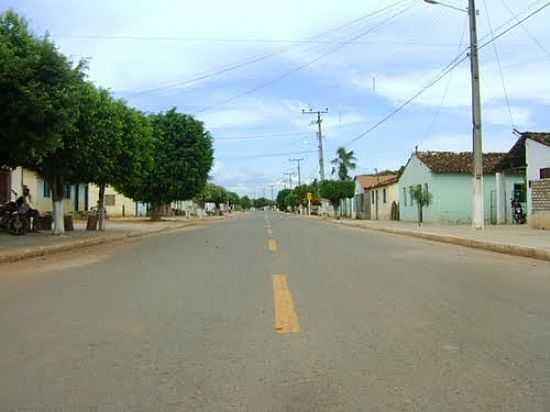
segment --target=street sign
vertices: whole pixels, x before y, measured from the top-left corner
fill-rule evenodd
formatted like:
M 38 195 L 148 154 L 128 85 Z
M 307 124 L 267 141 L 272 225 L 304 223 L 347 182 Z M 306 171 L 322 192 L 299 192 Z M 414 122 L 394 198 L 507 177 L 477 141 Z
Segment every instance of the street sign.
M 310 201 L 311 201 L 313 196 L 311 192 L 308 192 L 307 195 L 307 200 Z

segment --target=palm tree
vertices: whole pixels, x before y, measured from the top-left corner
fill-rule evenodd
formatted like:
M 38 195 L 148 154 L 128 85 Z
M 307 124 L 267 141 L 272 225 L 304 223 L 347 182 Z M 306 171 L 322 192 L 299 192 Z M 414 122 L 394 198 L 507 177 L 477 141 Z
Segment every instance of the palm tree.
M 350 178 L 348 171 L 356 169 L 356 164 L 355 162 L 356 158 L 353 151 L 347 152 L 344 146 L 338 148 L 336 153 L 337 157 L 330 162 L 334 165 L 331 173 L 334 175 L 338 171 L 338 176 L 340 180 L 349 180 Z

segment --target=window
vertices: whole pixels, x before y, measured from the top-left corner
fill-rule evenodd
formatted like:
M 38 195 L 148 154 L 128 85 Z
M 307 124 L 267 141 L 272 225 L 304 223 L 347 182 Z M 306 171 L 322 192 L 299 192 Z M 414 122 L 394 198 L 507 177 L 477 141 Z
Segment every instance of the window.
M 414 191 L 413 186 L 411 186 L 409 187 L 410 199 L 410 205 L 413 206 L 414 206 L 415 202 L 414 200 L 413 189 Z
M 405 187 L 403 189 L 403 198 L 404 206 L 407 206 L 407 191 Z
M 543 168 L 541 169 L 540 170 L 540 179 L 550 179 L 550 168 Z
M 104 200 L 105 206 L 115 206 L 116 200 L 116 195 L 109 194 L 111 195 L 106 194 L 104 197 Z
M 65 185 L 65 192 L 64 197 L 67 199 L 71 199 L 71 185 Z
M 48 182 L 45 180 L 43 180 L 43 197 L 46 198 L 50 198 L 51 196 L 51 191 Z
M 384 204 L 388 202 L 387 201 L 386 189 L 383 189 L 383 202 Z
M 375 202 L 375 192 L 373 191 L 371 191 L 371 198 L 372 198 L 371 202 L 374 206 Z

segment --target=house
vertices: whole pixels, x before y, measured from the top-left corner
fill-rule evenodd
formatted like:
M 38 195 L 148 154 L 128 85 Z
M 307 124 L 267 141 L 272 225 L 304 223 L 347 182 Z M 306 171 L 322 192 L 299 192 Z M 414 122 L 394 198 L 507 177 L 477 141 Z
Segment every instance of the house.
M 424 209 L 424 221 L 433 223 L 456 224 L 471 224 L 472 206 L 472 179 L 473 157 L 471 152 L 456 153 L 452 152 L 417 152 L 412 154 L 401 175 L 399 182 L 399 188 L 400 220 L 405 221 L 416 222 L 418 214 L 417 204 L 411 194 L 412 188 L 421 187 L 430 192 L 432 196 L 431 204 Z M 485 222 L 496 224 L 497 220 L 496 170 L 497 166 L 505 157 L 506 153 L 485 153 L 483 157 L 484 180 Z M 505 177 L 502 183 L 505 189 L 506 202 L 510 201 L 515 191 L 520 190 L 524 182 L 523 177 L 517 174 L 510 174 Z M 512 222 L 512 211 L 509 207 L 506 212 L 508 221 Z
M 372 175 L 360 175 L 355 177 L 355 188 L 354 205 L 356 213 L 354 217 L 359 219 L 382 220 L 391 220 L 391 209 L 394 202 L 398 204 L 399 200 L 398 189 L 398 173 L 390 171 Z
M 52 194 L 51 189 L 46 181 L 33 171 L 19 167 L 13 170 L 7 169 L 1 169 L 0 174 L 0 199 L 4 201 L 11 200 L 15 200 L 16 196 L 21 194 L 23 186 L 27 186 L 30 191 L 33 205 L 42 215 L 52 211 Z M 67 184 L 65 187 L 65 198 L 64 203 L 65 213 L 72 213 L 85 212 L 89 211 L 92 207 L 96 207 L 99 196 L 99 188 L 93 184 Z M 132 200 L 116 192 L 114 188 L 107 186 L 105 196 L 105 205 L 108 216 L 134 216 L 139 215 L 142 211 L 143 207 Z
M 531 227 L 543 229 L 550 229 L 550 133 L 518 132 L 519 138 L 503 160 L 498 164 L 496 178 L 499 183 L 503 182 L 507 175 L 521 173 L 524 178 L 524 185 L 516 193 L 520 201 L 522 201 L 527 212 L 528 221 Z M 509 204 L 504 201 L 499 203 L 499 223 L 506 223 L 504 211 Z M 498 200 L 505 198 L 501 194 L 506 192 L 502 184 L 497 184 Z
M 378 181 L 367 188 L 367 196 L 369 199 L 371 206 L 370 220 L 397 220 L 399 215 L 398 211 L 399 201 L 399 174 L 387 174 L 389 175 L 376 176 Z

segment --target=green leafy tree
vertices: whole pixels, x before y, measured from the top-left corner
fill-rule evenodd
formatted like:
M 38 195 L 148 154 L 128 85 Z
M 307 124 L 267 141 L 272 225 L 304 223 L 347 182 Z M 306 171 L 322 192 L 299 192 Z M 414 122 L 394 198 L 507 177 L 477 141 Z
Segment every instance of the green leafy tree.
M 333 180 L 325 180 L 320 183 L 320 194 L 322 198 L 329 200 L 335 211 L 337 215 L 338 213 L 341 200 L 353 197 L 355 189 L 355 184 L 353 181 L 345 180 L 341 180 L 337 181 Z
M 205 186 L 213 163 L 213 154 L 212 139 L 201 122 L 188 115 L 178 113 L 175 108 L 170 111 L 150 116 L 150 121 L 153 131 L 154 159 L 152 168 L 146 172 L 144 177 L 126 194 L 135 200 L 150 203 L 153 209 L 152 218 L 156 220 L 160 219 L 160 207 L 177 200 L 186 200 L 191 199 L 201 192 Z
M 63 147 L 66 138 L 74 129 L 74 120 L 78 116 L 74 90 L 75 80 L 81 76 L 83 64 L 73 68 L 71 62 L 57 50 L 53 42 L 47 37 L 40 38 L 31 33 L 25 20 L 12 11 L 6 11 L 0 15 L 0 165 L 15 167 L 20 165 L 33 166 L 35 162 L 41 162 L 44 156 Z
M 270 200 L 264 197 L 259 197 L 261 198 L 255 199 L 253 200 L 254 207 L 259 208 L 263 208 L 267 206 L 272 206 L 273 204 L 274 203 Z
M 316 180 L 311 184 L 306 184 L 295 187 L 293 191 L 296 196 L 299 205 L 306 206 L 308 205 L 307 193 L 311 193 L 313 198 L 319 198 L 319 186 Z
M 277 193 L 276 204 L 279 210 L 283 211 L 287 211 L 288 206 L 287 201 L 287 196 L 293 191 L 289 189 L 284 189 L 280 191 Z
M 299 204 L 300 203 L 298 198 L 294 191 L 290 191 L 287 195 L 285 199 L 285 202 L 287 206 L 287 208 L 290 208 L 294 212 L 296 208 Z
M 337 173 L 339 180 L 350 180 L 349 171 L 355 169 L 356 165 L 355 161 L 356 159 L 355 155 L 353 151 L 346 151 L 345 147 L 339 147 L 337 150 L 337 157 L 330 162 L 333 164 L 332 175 Z
M 214 203 L 216 208 L 216 209 L 220 209 L 220 205 L 225 203 L 229 200 L 229 195 L 227 191 L 222 187 L 218 185 L 211 183 L 207 183 L 203 189 L 198 196 L 198 202 L 203 208 L 206 203 Z
M 230 207 L 234 208 L 235 207 L 240 206 L 240 198 L 238 194 L 234 192 L 228 191 L 227 192 L 227 203 L 228 203 Z
M 412 197 L 416 203 L 418 212 L 418 224 L 422 226 L 424 214 L 423 211 L 425 207 L 427 207 L 431 204 L 433 196 L 429 191 L 427 187 L 422 188 L 422 185 L 418 185 L 411 188 L 410 191 Z
M 252 207 L 252 203 L 249 197 L 247 196 L 243 196 L 240 200 L 240 205 L 243 210 L 247 210 L 251 208 Z
M 147 124 L 144 116 L 135 110 L 128 108 L 125 102 L 113 99 L 108 91 L 103 89 L 97 89 L 90 83 L 84 83 L 82 87 L 78 125 L 80 139 L 78 140 L 79 146 L 75 148 L 76 161 L 78 166 L 80 181 L 95 183 L 99 188 L 99 200 L 98 207 L 101 212 L 104 208 L 104 198 L 107 185 L 123 188 L 142 175 L 142 171 L 152 164 L 153 147 L 151 129 Z M 103 230 L 103 219 L 104 213 L 100 213 L 99 229 Z

